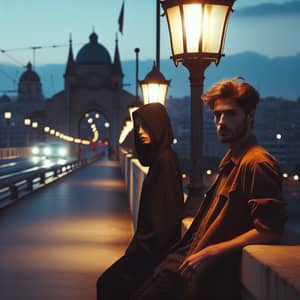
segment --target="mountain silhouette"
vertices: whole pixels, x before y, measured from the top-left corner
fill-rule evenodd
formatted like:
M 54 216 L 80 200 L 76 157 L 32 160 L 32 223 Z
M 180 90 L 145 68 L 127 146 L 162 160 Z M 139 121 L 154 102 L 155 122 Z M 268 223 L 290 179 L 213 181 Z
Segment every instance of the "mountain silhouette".
M 240 76 L 255 86 L 263 97 L 273 96 L 280 97 L 291 100 L 297 100 L 300 96 L 300 86 L 299 82 L 300 74 L 300 53 L 294 56 L 279 57 L 271 58 L 252 52 L 245 52 L 237 54 L 226 56 L 222 58 L 220 63 L 217 67 L 212 63 L 206 70 L 204 86 L 204 90 L 216 82 L 222 79 Z M 171 59 L 161 60 L 161 71 L 164 75 L 166 79 L 171 79 L 171 83 L 168 95 L 170 97 L 182 97 L 190 95 L 189 81 L 189 77 L 187 69 L 181 65 L 176 68 Z M 63 77 L 65 70 L 65 64 L 50 64 L 48 65 L 39 66 L 35 69 L 41 78 L 42 86 L 45 97 L 51 97 L 56 93 L 62 90 L 64 82 Z M 5 94 L 7 90 L 17 90 L 17 85 L 20 76 L 25 70 L 17 66 L 5 64 L 0 64 L 0 88 L 1 94 Z M 122 61 L 122 65 L 124 76 L 124 88 L 134 94 L 135 92 L 135 60 Z M 139 79 L 143 79 L 152 68 L 153 61 L 149 60 L 144 60 L 139 62 Z

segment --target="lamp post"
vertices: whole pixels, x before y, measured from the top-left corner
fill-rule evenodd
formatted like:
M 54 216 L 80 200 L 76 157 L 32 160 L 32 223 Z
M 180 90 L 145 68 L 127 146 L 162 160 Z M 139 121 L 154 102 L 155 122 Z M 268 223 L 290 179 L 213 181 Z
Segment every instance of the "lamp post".
M 204 74 L 207 67 L 213 61 L 217 66 L 223 54 L 224 42 L 227 25 L 230 13 L 235 0 L 166 0 L 161 2 L 167 18 L 171 44 L 173 60 L 176 66 L 181 62 L 188 69 L 190 77 L 191 97 L 191 139 L 190 143 L 191 157 L 190 161 L 191 167 L 190 176 L 189 191 L 186 214 L 194 214 L 201 202 L 203 195 L 203 164 L 202 160 L 203 152 L 203 111 L 201 97 L 203 92 Z
M 139 99 L 138 90 L 138 84 L 139 68 L 139 54 L 140 50 L 139 48 L 135 48 L 134 50 L 136 55 L 136 76 L 135 85 L 136 83 L 135 89 L 136 89 L 135 93 L 136 101 L 140 100 Z
M 25 118 L 24 120 L 24 124 L 26 128 L 26 145 L 28 148 L 29 144 L 29 126 L 31 125 L 31 121 L 30 118 Z
M 37 142 L 37 136 L 38 132 L 37 134 L 38 122 L 37 121 L 33 121 L 32 124 L 32 128 L 35 129 L 34 134 L 34 142 Z
M 144 104 L 155 102 L 159 102 L 165 104 L 168 87 L 170 83 L 170 80 L 166 80 L 162 73 L 160 71 L 160 0 L 156 0 L 156 65 L 154 62 L 152 70 L 146 75 L 145 80 L 139 81 L 141 88 L 144 100 Z
M 12 117 L 12 113 L 10 111 L 6 111 L 5 113 L 4 111 L 4 119 L 6 120 L 7 132 L 6 147 L 9 148 L 10 146 L 10 121 Z
M 47 135 L 51 133 L 50 132 L 51 128 L 48 126 L 44 126 L 44 136 L 45 134 L 44 140 L 47 140 Z
M 136 110 L 144 104 L 139 100 L 138 87 L 139 79 L 138 81 L 139 73 L 139 54 L 140 50 L 139 48 L 135 48 L 134 50 L 136 55 L 136 84 L 135 99 L 128 107 L 128 111 L 130 116 L 130 120 L 133 121 L 132 115 L 135 110 Z

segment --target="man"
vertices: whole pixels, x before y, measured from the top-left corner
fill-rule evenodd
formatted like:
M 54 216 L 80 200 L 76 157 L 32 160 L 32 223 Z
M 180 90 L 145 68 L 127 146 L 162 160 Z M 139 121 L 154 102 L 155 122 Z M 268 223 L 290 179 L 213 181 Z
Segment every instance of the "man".
M 218 139 L 230 147 L 219 166 L 219 175 L 204 199 L 190 228 L 179 243 L 156 268 L 153 276 L 138 290 L 132 299 L 145 300 L 156 300 L 193 299 L 198 300 L 239 299 L 239 292 L 240 288 L 238 283 L 239 263 L 242 248 L 247 245 L 254 244 L 277 243 L 280 238 L 286 218 L 286 214 L 281 196 L 281 172 L 275 159 L 262 147 L 258 145 L 252 131 L 256 106 L 259 101 L 259 93 L 250 85 L 235 78 L 231 80 L 221 81 L 208 90 L 203 100 L 213 112 L 216 126 Z
M 150 167 L 144 180 L 140 197 L 137 227 L 133 237 L 124 255 L 101 275 L 97 282 L 97 299 L 102 300 L 124 300 L 129 299 L 136 290 L 151 274 L 154 268 L 166 254 L 170 247 L 180 240 L 181 234 L 181 223 L 184 205 L 181 176 L 178 159 L 176 153 L 172 150 L 171 145 L 173 141 L 173 137 L 170 119 L 164 106 L 159 103 L 152 103 L 143 106 L 133 113 L 134 127 L 134 137 L 136 153 L 140 163 Z

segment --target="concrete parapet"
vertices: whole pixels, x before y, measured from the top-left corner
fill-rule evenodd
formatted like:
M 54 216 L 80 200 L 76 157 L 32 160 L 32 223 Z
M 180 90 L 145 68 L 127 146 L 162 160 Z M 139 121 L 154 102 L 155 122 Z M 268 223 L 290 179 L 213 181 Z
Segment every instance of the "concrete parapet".
M 248 292 L 257 300 L 300 300 L 300 245 L 252 245 L 244 248 L 243 250 L 241 266 L 241 282 Z

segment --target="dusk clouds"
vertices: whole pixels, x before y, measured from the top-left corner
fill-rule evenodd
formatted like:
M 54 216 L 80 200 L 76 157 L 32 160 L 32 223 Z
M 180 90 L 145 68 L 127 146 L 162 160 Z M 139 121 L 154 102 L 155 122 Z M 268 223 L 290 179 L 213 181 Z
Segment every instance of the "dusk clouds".
M 249 6 L 244 8 L 239 9 L 235 11 L 235 15 L 238 17 L 259 17 L 277 15 L 291 15 L 300 14 L 300 1 L 292 1 L 281 4 L 277 4 L 269 3 L 261 4 L 253 6 Z

